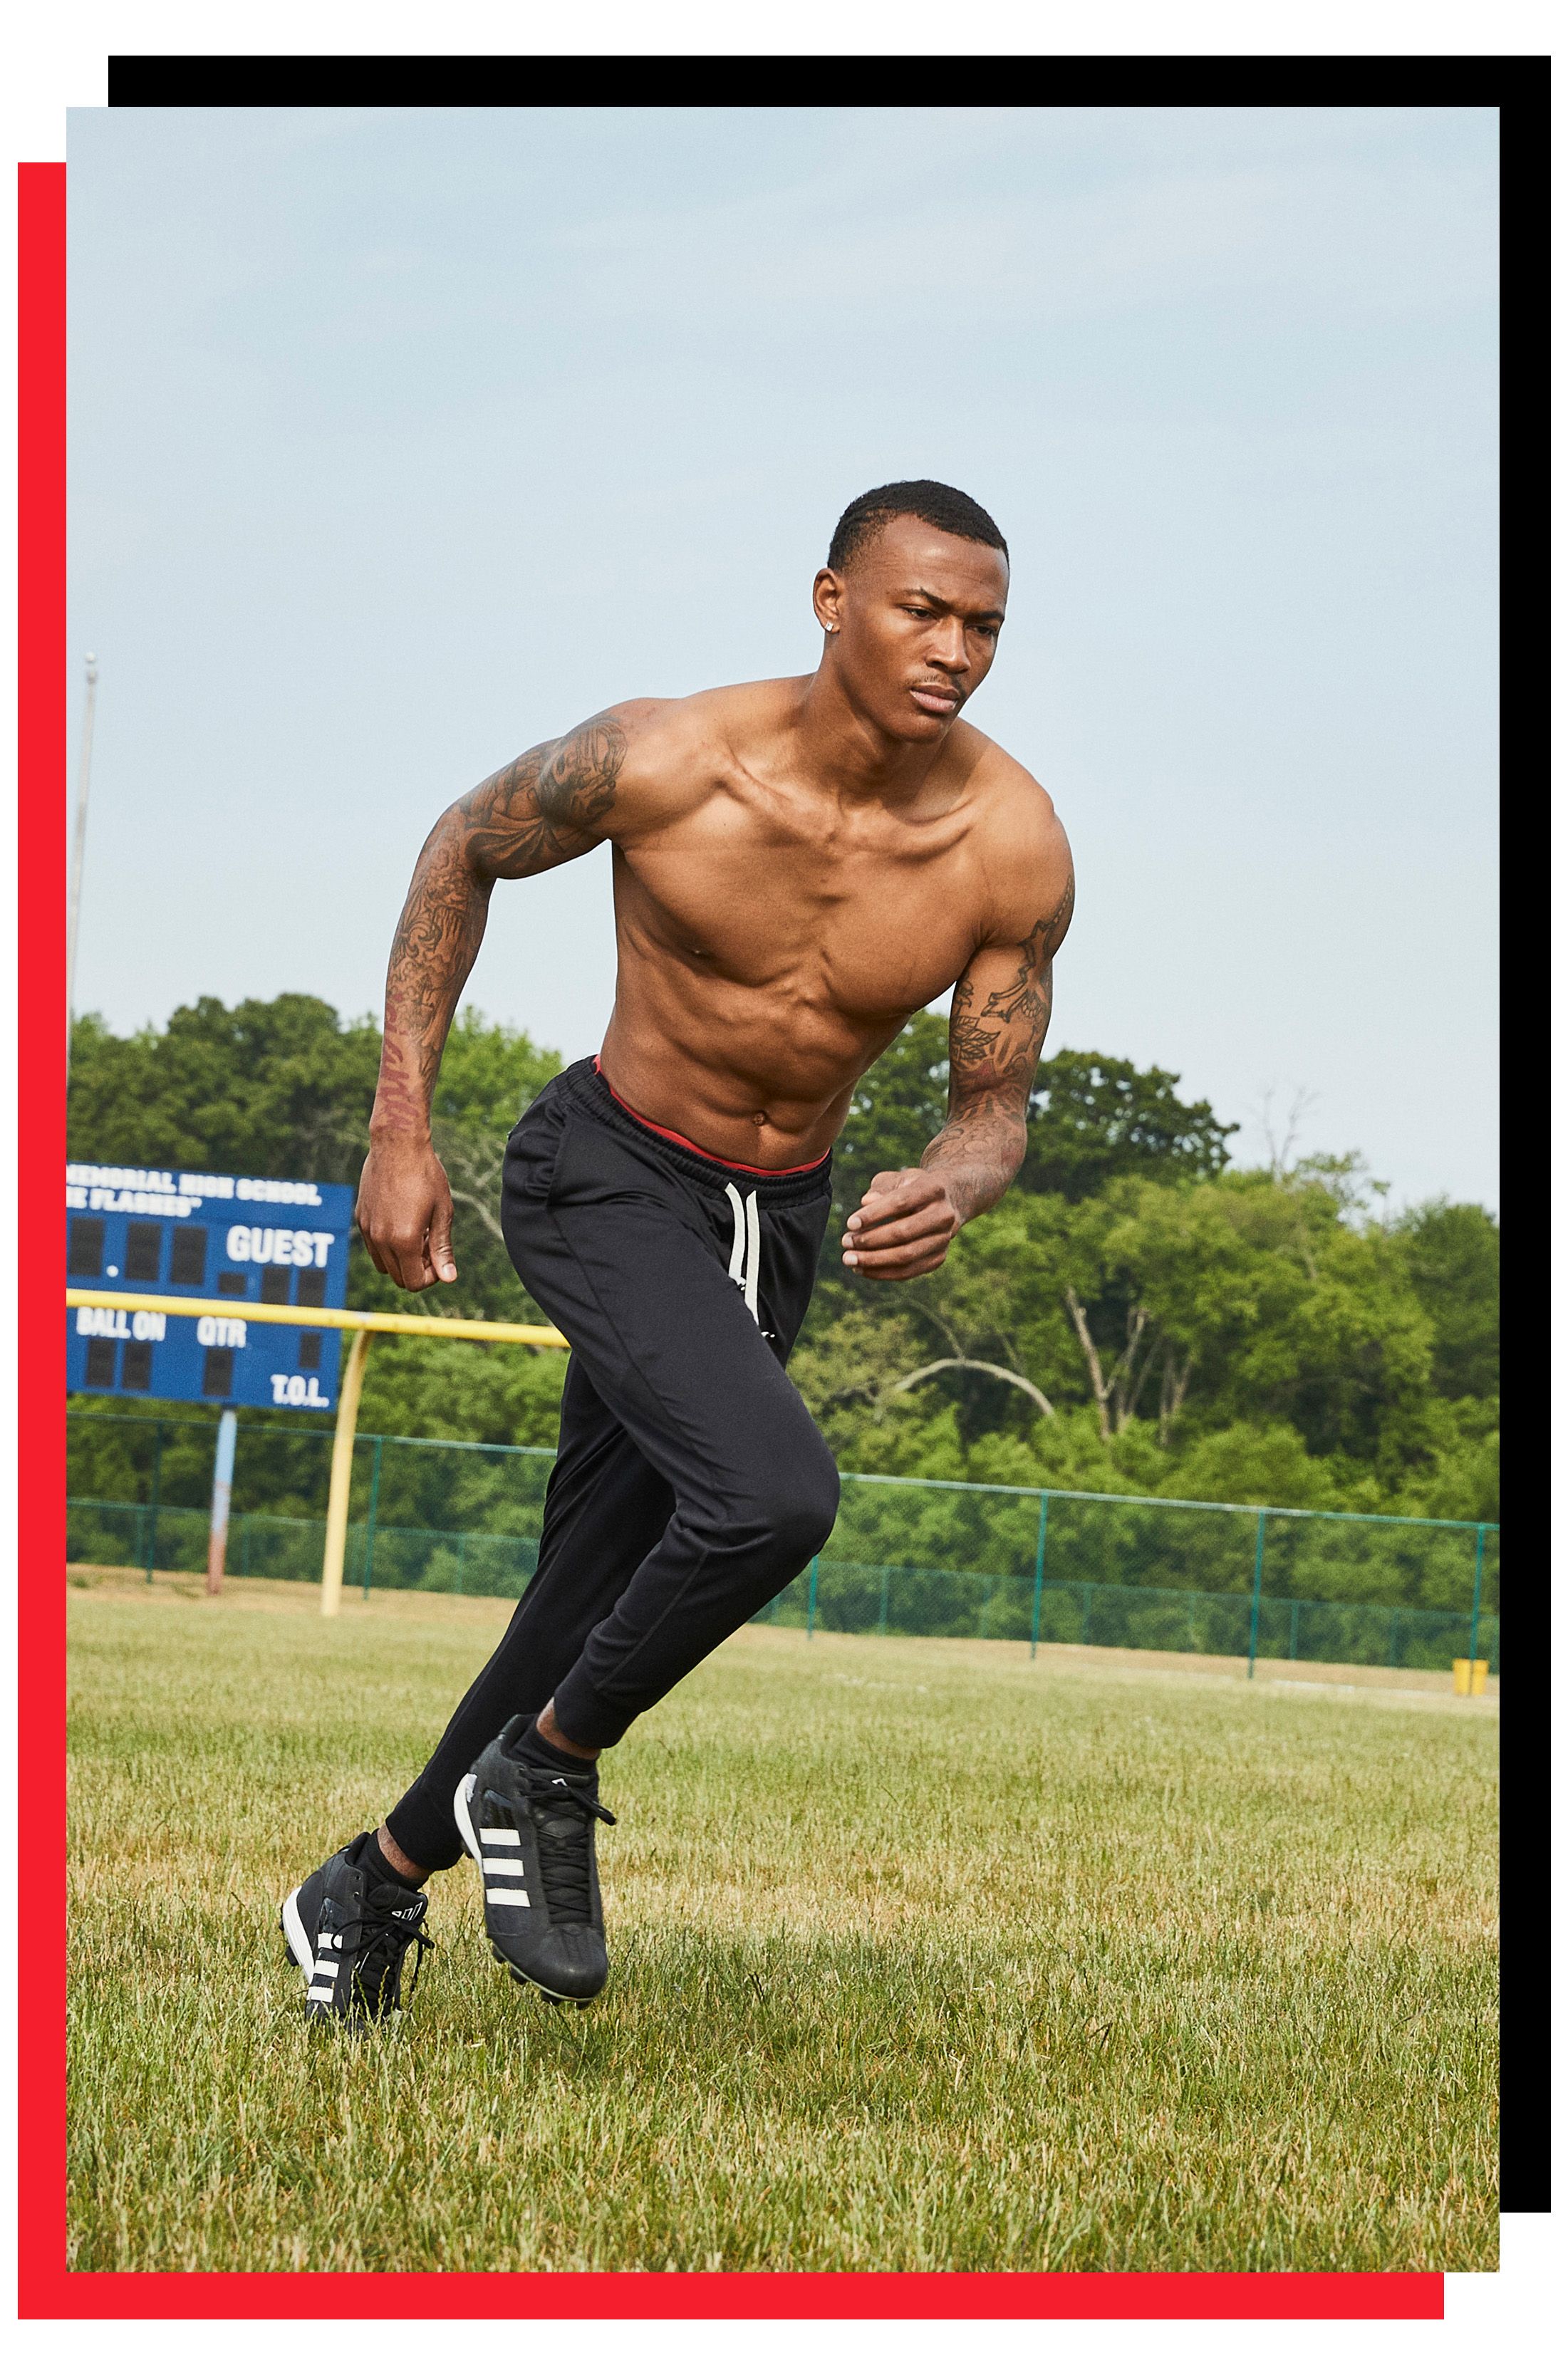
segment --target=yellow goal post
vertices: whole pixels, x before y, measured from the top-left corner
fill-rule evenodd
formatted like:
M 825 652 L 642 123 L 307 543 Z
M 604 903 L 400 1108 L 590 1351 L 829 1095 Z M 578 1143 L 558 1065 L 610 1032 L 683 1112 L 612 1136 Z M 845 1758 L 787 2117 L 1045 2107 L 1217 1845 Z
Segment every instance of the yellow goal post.
M 66 1306 L 239 1319 L 249 1323 L 329 1328 L 351 1333 L 342 1373 L 333 1446 L 321 1588 L 321 1613 L 332 1617 L 340 1610 L 353 1449 L 364 1368 L 371 1336 L 380 1334 L 521 1344 L 536 1349 L 570 1350 L 567 1338 L 552 1326 L 460 1318 L 423 1313 L 364 1312 L 196 1297 L 67 1287 Z

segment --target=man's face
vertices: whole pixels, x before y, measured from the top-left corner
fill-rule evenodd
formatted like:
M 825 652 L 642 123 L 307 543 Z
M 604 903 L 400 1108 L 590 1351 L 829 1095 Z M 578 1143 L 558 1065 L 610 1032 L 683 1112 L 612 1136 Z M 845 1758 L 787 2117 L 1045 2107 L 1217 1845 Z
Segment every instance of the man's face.
M 1000 551 L 902 514 L 862 547 L 843 573 L 825 569 L 817 577 L 813 595 L 819 619 L 830 634 L 833 666 L 855 703 L 890 737 L 913 742 L 939 741 L 990 668 L 1005 612 L 1008 581 L 1008 562 Z

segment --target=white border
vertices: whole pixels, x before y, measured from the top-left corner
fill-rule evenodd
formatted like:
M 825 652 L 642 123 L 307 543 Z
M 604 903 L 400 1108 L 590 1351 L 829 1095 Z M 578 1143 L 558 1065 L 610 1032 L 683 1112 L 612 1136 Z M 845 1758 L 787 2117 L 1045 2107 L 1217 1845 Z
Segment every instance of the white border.
M 723 0 L 582 0 L 568 12 L 529 0 L 451 0 L 439 17 L 408 0 L 282 0 L 269 7 L 79 3 L 68 8 L 19 11 L 9 41 L 0 113 L 6 133 L 4 399 L 7 425 L 4 508 L 15 556 L 15 161 L 64 159 L 65 108 L 105 104 L 107 53 L 741 55 L 1550 55 L 1560 13 L 1530 0 L 1482 6 L 1465 0 L 1206 1 L 1105 0 L 1095 6 L 1011 0 L 956 18 L 949 0 L 805 0 L 789 9 L 742 9 Z M 455 2322 L 466 2357 L 536 2355 L 574 2375 L 619 2375 L 629 2356 L 643 2369 L 796 2375 L 803 2350 L 824 2374 L 949 2368 L 956 2349 L 984 2355 L 988 2375 L 1157 2365 L 1161 2375 L 1318 2371 L 1326 2355 L 1340 2368 L 1473 2369 L 1541 2361 L 1543 2339 L 1561 2327 L 1564 2266 L 1561 2217 L 1505 2217 L 1502 2275 L 1450 2276 L 1444 2324 L 1126 2323 L 954 2323 L 555 2322 L 521 2332 L 514 2322 Z M 204 2371 L 217 2357 L 239 2375 L 270 2375 L 296 2322 L 97 2322 L 16 2326 L 10 2354 L 21 2374 L 100 2364 L 106 2345 L 121 2362 Z M 7 2057 L 0 2099 L 0 2250 L 8 2316 L 15 2318 L 15 2055 Z M 0 1290 L 0 1502 L 15 1507 L 15 1341 L 11 1298 Z M 14 774 L 11 801 L 0 827 L 0 962 L 14 979 Z M 0 1812 L 13 1824 L 15 1637 L 6 1625 L 0 1655 L 8 1733 Z M 17 1180 L 13 1057 L 8 1042 L 0 1059 L 0 1167 Z M 379 2321 L 353 2340 L 355 2351 L 419 2349 L 404 2321 Z M 11 1956 L 0 1957 L 5 2034 L 16 2038 Z M 14 683 L 8 665 L 0 730 L 15 753 Z M 0 600 L 15 653 L 15 568 L 9 568 Z M 26 1204 L 18 1199 L 12 1262 L 26 1258 Z M 1559 1339 L 1568 1317 L 1567 1285 L 1559 1289 Z M 1568 1788 L 1554 1792 L 1561 1839 Z

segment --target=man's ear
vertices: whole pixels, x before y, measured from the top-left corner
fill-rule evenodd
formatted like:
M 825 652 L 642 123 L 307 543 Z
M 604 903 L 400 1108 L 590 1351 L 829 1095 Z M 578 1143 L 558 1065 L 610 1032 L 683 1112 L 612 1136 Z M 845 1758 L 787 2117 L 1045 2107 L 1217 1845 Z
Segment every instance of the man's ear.
M 837 632 L 842 624 L 842 615 L 844 588 L 843 580 L 840 573 L 825 566 L 818 572 L 813 585 L 813 606 L 818 621 L 825 632 Z

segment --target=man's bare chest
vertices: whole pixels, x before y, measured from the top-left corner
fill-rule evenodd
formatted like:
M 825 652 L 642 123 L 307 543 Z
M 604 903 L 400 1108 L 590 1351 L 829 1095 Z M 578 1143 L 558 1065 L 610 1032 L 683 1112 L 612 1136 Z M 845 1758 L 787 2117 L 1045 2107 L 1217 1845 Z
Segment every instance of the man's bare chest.
M 984 892 L 971 836 L 955 822 L 827 831 L 798 820 L 734 811 L 701 817 L 616 854 L 617 910 L 624 944 L 737 985 L 770 987 L 868 1016 L 908 1011 L 938 995 L 959 976 L 977 941 Z

